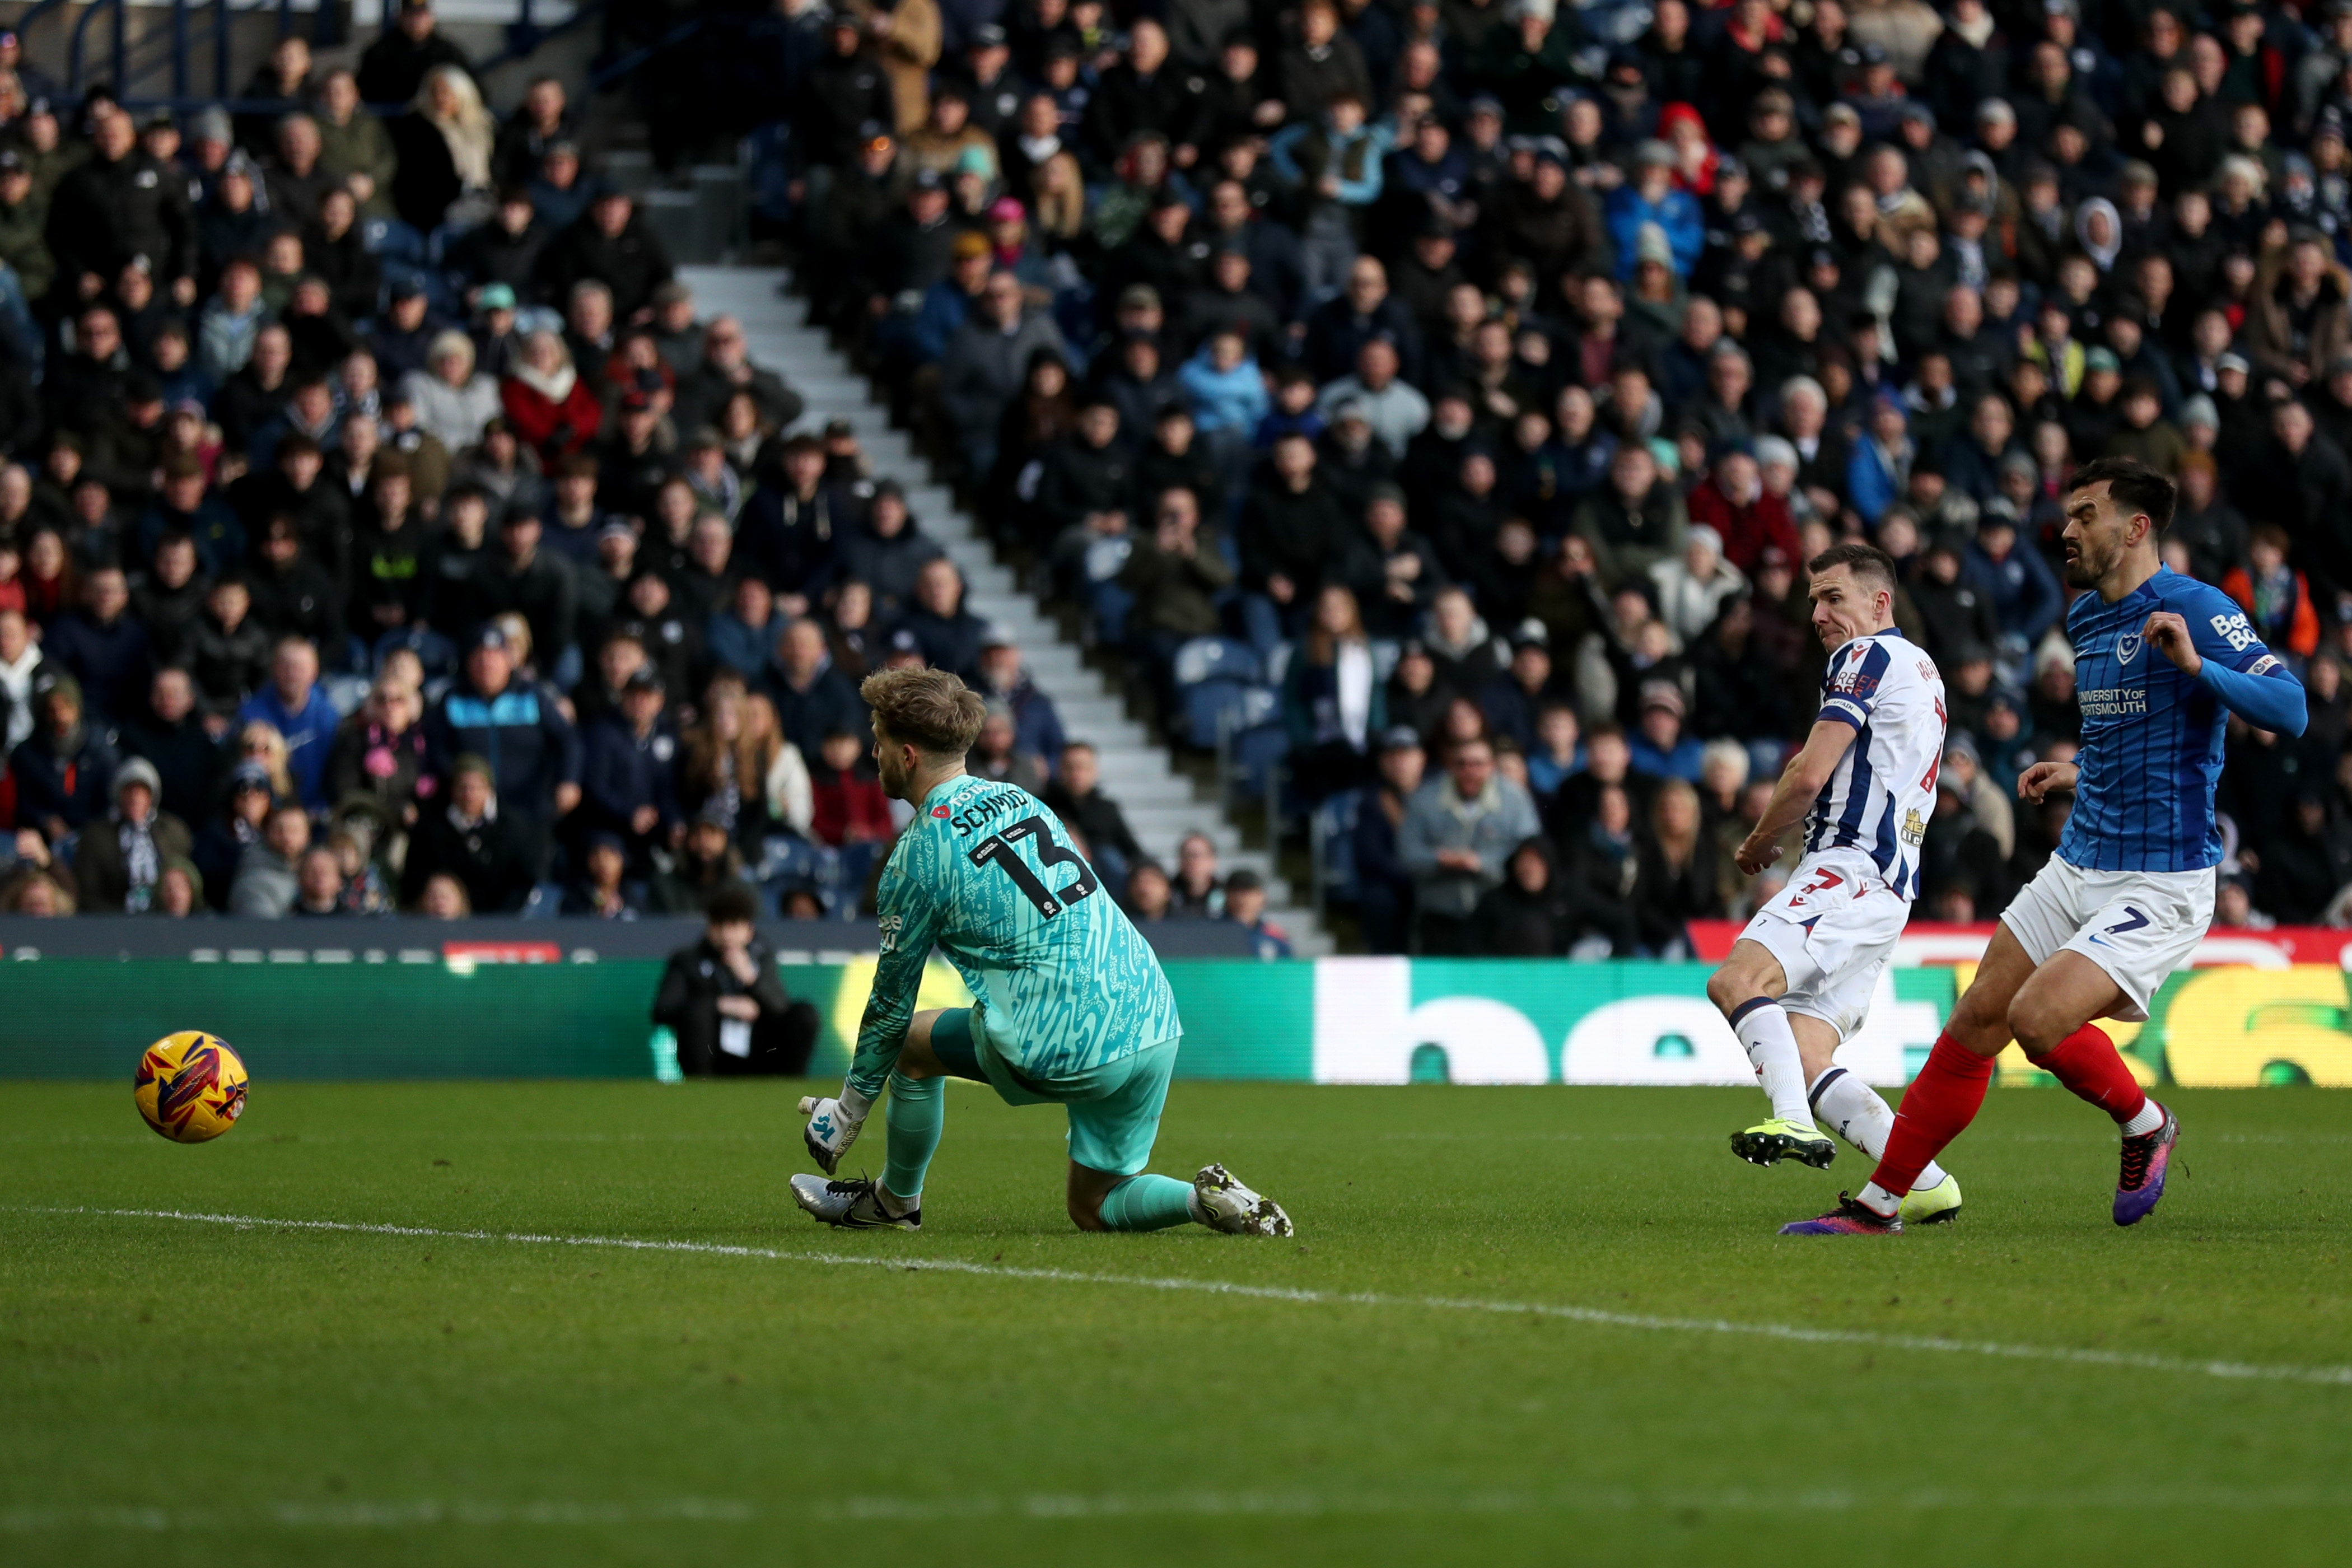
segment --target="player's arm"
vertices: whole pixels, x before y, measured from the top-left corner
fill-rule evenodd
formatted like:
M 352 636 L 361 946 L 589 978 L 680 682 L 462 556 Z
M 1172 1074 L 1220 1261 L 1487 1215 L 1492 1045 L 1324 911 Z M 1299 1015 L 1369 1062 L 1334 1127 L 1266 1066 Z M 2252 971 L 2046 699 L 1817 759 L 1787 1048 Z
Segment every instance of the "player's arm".
M 1785 767 L 1764 814 L 1735 854 L 1742 872 L 1754 876 L 1774 862 L 1781 852 L 1778 840 L 1786 830 L 1802 819 L 1858 734 L 1863 720 L 1852 716 L 1853 705 L 1841 698 L 1826 703 L 1805 744 Z
M 915 862 L 899 873 L 886 872 L 879 892 L 881 949 L 874 982 L 862 1018 L 855 1054 L 838 1098 L 802 1100 L 801 1110 L 811 1117 L 803 1136 L 808 1152 L 829 1175 L 855 1141 L 903 1049 L 939 922 L 939 904 Z
M 2144 623 L 2143 638 L 2211 692 L 2229 710 L 2260 730 L 2299 737 L 2307 726 L 2305 693 L 2299 681 L 2252 633 L 2242 615 L 2231 614 L 2232 628 L 2226 631 L 2209 623 L 2193 624 L 2177 613 L 2158 610 Z

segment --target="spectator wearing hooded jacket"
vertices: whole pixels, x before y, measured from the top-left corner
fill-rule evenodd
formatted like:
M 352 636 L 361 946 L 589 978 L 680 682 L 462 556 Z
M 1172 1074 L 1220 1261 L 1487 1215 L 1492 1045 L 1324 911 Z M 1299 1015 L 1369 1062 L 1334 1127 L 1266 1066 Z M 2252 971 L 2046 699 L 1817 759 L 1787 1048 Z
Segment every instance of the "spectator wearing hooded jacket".
M 544 863 L 551 826 L 580 803 L 582 754 L 578 733 L 559 705 L 552 689 L 517 673 L 514 652 L 494 623 L 478 632 L 458 679 L 432 707 L 426 731 L 436 773 L 446 778 L 461 755 L 483 759 L 497 784 L 497 808 L 527 869 L 526 880 L 534 879 Z

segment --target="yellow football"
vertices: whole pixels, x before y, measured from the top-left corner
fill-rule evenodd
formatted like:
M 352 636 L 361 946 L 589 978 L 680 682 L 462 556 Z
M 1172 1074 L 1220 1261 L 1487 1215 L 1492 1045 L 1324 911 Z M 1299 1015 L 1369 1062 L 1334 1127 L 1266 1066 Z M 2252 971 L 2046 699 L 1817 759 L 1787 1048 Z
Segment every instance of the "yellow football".
M 203 1142 L 221 1135 L 233 1126 L 247 1104 L 248 1074 L 241 1059 L 224 1040 L 199 1031 L 182 1031 L 156 1042 L 144 1051 L 134 1077 L 134 1099 L 142 1116 L 157 1133 L 181 1143 Z

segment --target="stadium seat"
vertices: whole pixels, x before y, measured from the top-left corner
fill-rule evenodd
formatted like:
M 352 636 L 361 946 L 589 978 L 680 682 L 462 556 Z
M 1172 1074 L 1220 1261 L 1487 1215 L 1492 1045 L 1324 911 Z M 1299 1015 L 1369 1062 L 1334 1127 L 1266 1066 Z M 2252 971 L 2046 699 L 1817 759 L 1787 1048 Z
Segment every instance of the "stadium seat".
M 1192 744 L 1203 750 L 1217 749 L 1240 727 L 1239 717 L 1251 691 L 1257 689 L 1243 679 L 1223 677 L 1202 679 L 1180 687 L 1185 737 Z
M 1244 684 L 1256 684 L 1264 679 L 1263 665 L 1255 653 L 1247 644 L 1237 639 L 1216 637 L 1202 637 L 1188 641 L 1178 648 L 1173 664 L 1173 682 L 1181 689 L 1215 678 Z
M 562 899 L 562 889 L 560 884 L 552 881 L 543 881 L 534 886 L 520 912 L 520 917 L 526 920 L 552 919 L 560 913 Z

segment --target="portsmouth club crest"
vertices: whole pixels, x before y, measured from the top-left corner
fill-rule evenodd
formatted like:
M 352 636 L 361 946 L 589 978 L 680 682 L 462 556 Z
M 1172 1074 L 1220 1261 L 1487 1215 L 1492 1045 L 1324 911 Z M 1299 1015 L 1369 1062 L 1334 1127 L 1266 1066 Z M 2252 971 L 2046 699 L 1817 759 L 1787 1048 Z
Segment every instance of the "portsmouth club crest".
M 2133 661 L 2142 646 L 2142 636 L 2137 632 L 2121 635 L 2116 647 L 2116 658 L 2119 665 L 2127 665 Z

